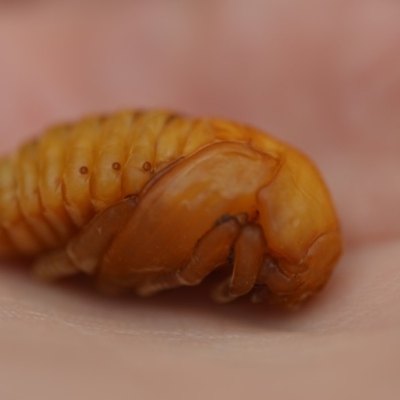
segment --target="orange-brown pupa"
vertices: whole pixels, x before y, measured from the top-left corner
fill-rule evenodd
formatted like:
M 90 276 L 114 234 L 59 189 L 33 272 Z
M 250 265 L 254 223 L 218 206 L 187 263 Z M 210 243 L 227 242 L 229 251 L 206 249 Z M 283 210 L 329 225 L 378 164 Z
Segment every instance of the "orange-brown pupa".
M 72 125 L 58 126 L 47 131 L 39 140 L 24 144 L 16 153 L 0 160 L 0 256 L 19 255 L 34 257 L 34 274 L 45 279 L 55 279 L 77 274 L 86 274 L 94 277 L 99 286 L 116 292 L 129 289 L 144 295 L 184 285 L 197 285 L 215 269 L 224 267 L 227 272 L 226 278 L 214 289 L 213 298 L 224 303 L 249 293 L 255 302 L 264 296 L 273 302 L 293 306 L 317 291 L 325 284 L 341 252 L 342 247 L 338 221 L 327 189 L 318 171 L 309 159 L 296 150 L 253 128 L 217 119 L 188 119 L 168 112 L 152 111 L 148 112 L 122 112 L 106 118 L 90 117 Z

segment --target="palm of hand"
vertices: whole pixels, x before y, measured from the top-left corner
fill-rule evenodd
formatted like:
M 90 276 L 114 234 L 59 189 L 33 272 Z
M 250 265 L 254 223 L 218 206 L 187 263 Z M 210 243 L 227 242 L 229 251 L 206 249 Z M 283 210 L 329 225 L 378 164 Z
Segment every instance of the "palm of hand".
M 152 53 L 134 34 L 123 36 L 116 27 L 123 25 L 128 31 L 134 24 L 122 15 L 102 34 L 102 20 L 86 25 L 83 18 L 77 22 L 78 38 L 70 38 L 68 28 L 47 21 L 47 15 L 40 15 L 27 22 L 6 24 L 2 28 L 13 40 L 1 44 L 3 55 L 2 131 L 29 133 L 61 118 L 72 118 L 82 113 L 128 106 L 169 106 L 192 113 L 222 115 L 265 128 L 308 153 L 320 166 L 332 190 L 342 222 L 345 241 L 345 253 L 328 288 L 297 313 L 292 314 L 244 303 L 223 307 L 210 304 L 203 293 L 186 289 L 147 300 L 105 299 L 74 287 L 43 287 L 33 282 L 23 271 L 5 267 L 0 271 L 1 365 L 9 378 L 0 390 L 7 394 L 35 388 L 49 398 L 63 386 L 65 398 L 84 393 L 106 398 L 111 393 L 132 393 L 132 385 L 138 398 L 166 398 L 178 386 L 192 393 L 191 399 L 220 394 L 233 399 L 264 392 L 289 395 L 300 390 L 316 398 L 335 396 L 342 390 L 373 397 L 384 387 L 393 393 L 400 388 L 393 387 L 399 366 L 400 294 L 400 230 L 398 206 L 400 202 L 400 157 L 398 71 L 400 59 L 392 57 L 397 44 L 391 39 L 395 24 L 375 23 L 376 42 L 368 44 L 369 20 L 359 20 L 354 33 L 349 24 L 340 31 L 324 27 L 331 17 L 322 13 L 311 22 L 285 16 L 280 26 L 264 27 L 255 12 L 253 28 L 246 25 L 234 6 L 223 25 L 209 25 L 205 35 L 184 34 L 185 30 L 197 28 L 177 25 L 183 35 L 168 37 L 169 24 L 158 20 L 160 33 L 151 45 L 157 50 Z M 20 29 L 43 53 L 43 58 L 32 60 L 28 44 L 23 54 L 14 51 Z M 144 7 L 136 28 L 146 36 L 147 28 L 143 21 L 156 18 Z M 4 150 L 12 148 L 23 137 L 2 135 L 0 139 Z M 267 37 L 272 32 L 281 38 L 264 48 L 255 26 Z M 278 35 L 300 26 L 301 37 Z M 20 99 L 15 106 L 9 103 L 6 93 L 12 93 Z M 43 41 L 43 25 L 47 36 L 60 35 L 57 40 Z M 19 388 L 15 379 L 22 375 L 26 384 Z M 204 36 L 213 34 L 215 40 L 204 43 Z M 30 65 L 23 70 L 13 69 L 14 65 Z M 171 52 L 162 52 L 165 39 Z M 127 36 L 129 41 L 130 56 L 126 54 Z M 83 63 L 76 63 L 77 57 L 84 57 Z

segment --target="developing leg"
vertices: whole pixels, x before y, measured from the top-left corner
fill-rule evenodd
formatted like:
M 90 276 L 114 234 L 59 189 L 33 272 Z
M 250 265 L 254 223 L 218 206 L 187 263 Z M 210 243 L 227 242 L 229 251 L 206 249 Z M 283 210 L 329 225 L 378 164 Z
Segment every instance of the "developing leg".
M 99 213 L 74 237 L 70 241 L 65 248 L 51 251 L 45 253 L 36 259 L 33 268 L 34 274 L 38 277 L 45 280 L 54 280 L 69 276 L 75 275 L 83 272 L 87 274 L 93 274 L 107 248 L 115 235 L 127 219 L 137 203 L 137 198 L 133 196 L 121 201 Z
M 264 236 L 260 225 L 248 223 L 243 227 L 235 244 L 234 251 L 234 264 L 232 276 L 225 280 L 215 288 L 212 294 L 212 298 L 217 302 L 222 303 L 226 303 L 250 292 L 256 282 L 260 267 L 262 263 L 266 247 Z
M 199 284 L 203 279 L 217 267 L 226 263 L 229 257 L 231 247 L 240 231 L 240 225 L 235 218 L 229 216 L 229 219 L 218 224 L 205 234 L 198 242 L 188 263 L 180 270 L 169 273 L 153 278 L 137 287 L 136 292 L 140 295 L 146 296 L 154 294 L 162 290 L 169 289 L 181 286 L 190 286 Z

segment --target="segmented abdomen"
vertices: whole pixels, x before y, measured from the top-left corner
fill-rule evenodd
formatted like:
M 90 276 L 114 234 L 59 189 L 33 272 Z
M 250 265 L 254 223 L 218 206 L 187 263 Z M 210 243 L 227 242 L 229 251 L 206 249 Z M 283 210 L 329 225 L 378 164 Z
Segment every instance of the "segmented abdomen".
M 13 155 L 0 160 L 0 256 L 9 253 L 19 253 L 33 255 L 45 249 L 58 247 L 64 244 L 76 231 L 90 220 L 94 214 L 128 195 L 138 193 L 153 174 L 183 156 L 188 155 L 208 144 L 222 140 L 246 141 L 262 149 L 265 138 L 249 129 L 235 124 L 219 120 L 190 120 L 165 112 L 156 111 L 146 113 L 122 112 L 106 118 L 98 117 L 87 118 L 71 126 L 60 126 L 50 129 L 39 140 L 26 143 Z M 280 148 L 280 143 L 273 141 L 273 148 Z

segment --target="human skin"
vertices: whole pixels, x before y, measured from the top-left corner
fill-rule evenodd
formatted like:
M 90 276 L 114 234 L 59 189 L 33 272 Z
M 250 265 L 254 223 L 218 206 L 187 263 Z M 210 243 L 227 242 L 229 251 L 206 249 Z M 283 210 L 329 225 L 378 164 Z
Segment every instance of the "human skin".
M 330 188 L 341 220 L 345 250 L 328 286 L 295 313 L 242 301 L 223 306 L 209 302 L 206 288 L 189 288 L 168 292 L 149 299 L 101 297 L 84 283 L 73 281 L 51 286 L 34 281 L 26 266 L 3 263 L 0 272 L 0 397 L 6 399 L 22 398 L 61 399 L 79 398 L 198 399 L 286 398 L 335 399 L 339 397 L 396 399 L 400 396 L 398 376 L 400 368 L 400 200 L 400 3 L 377 1 L 231 1 L 141 2 L 109 9 L 100 5 L 95 12 L 84 6 L 42 6 L 4 10 L 0 15 L 0 147 L 2 155 L 55 122 L 74 120 L 89 113 L 106 113 L 122 108 L 168 108 L 195 116 L 214 115 L 254 125 L 298 147 L 312 158 L 320 168 Z

